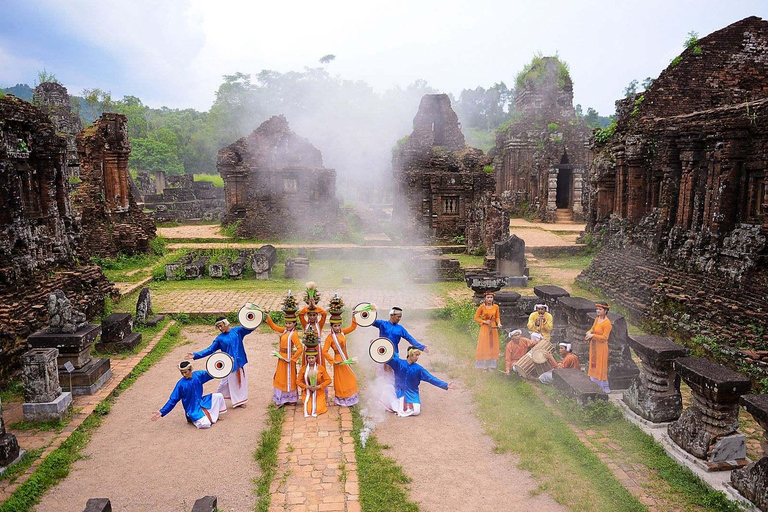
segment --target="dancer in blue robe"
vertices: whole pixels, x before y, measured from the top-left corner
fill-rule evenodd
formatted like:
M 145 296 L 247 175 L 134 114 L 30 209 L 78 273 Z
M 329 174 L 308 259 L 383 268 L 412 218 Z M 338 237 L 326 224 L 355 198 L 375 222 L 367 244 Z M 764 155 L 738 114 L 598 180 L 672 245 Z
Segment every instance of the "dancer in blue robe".
M 419 390 L 419 384 L 423 381 L 447 390 L 453 388 L 453 384 L 445 382 L 435 377 L 417 362 L 422 351 L 412 346 L 407 349 L 407 359 L 403 359 L 396 355 L 387 364 L 394 370 L 395 378 L 395 390 L 398 402 L 391 407 L 401 417 L 420 415 L 421 405 Z
M 171 412 L 179 401 L 181 400 L 187 419 L 198 428 L 210 428 L 212 424 L 217 422 L 219 415 L 226 412 L 226 404 L 221 393 L 203 395 L 203 384 L 213 378 L 205 371 L 193 371 L 190 361 L 182 361 L 179 366 L 182 377 L 177 383 L 166 404 L 159 410 L 154 413 L 150 420 L 155 421 Z
M 402 337 L 409 342 L 411 346 L 415 347 L 422 351 L 429 353 L 428 347 L 420 343 L 403 327 L 399 323 L 402 316 L 402 309 L 398 307 L 393 307 L 390 311 L 390 320 L 386 321 L 378 319 L 373 322 L 372 326 L 379 328 L 379 336 L 387 338 L 394 344 L 395 355 L 399 355 L 399 343 Z

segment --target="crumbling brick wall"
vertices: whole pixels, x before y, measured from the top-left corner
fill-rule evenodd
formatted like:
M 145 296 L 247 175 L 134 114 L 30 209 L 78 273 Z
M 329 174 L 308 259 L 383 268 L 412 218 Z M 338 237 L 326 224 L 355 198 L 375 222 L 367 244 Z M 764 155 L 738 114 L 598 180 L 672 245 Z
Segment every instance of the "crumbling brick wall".
M 336 196 L 336 171 L 323 166 L 321 153 L 310 142 L 291 131 L 285 116 L 274 116 L 260 125 L 254 132 L 219 151 L 217 168 L 225 183 L 227 213 L 224 220 L 225 225 L 240 221 L 236 233 L 240 236 L 267 239 L 295 236 L 311 236 L 319 238 L 333 235 L 343 230 L 340 220 L 339 202 Z
M 121 114 L 105 113 L 90 127 L 82 131 L 77 137 L 77 145 L 80 163 L 80 174 L 82 182 L 73 196 L 73 205 L 81 220 L 83 231 L 79 252 L 85 256 L 116 257 L 119 253 L 130 254 L 146 253 L 150 250 L 149 243 L 156 235 L 155 221 L 142 212 L 131 189 L 128 172 L 128 159 L 131 151 L 127 133 L 127 118 Z
M 66 166 L 68 177 L 79 177 L 79 163 L 75 139 L 77 135 L 82 129 L 80 117 L 73 112 L 69 96 L 66 88 L 59 83 L 45 82 L 38 85 L 33 91 L 33 103 L 41 108 L 49 117 L 59 134 L 65 137 L 67 145 Z
M 0 218 L 0 378 L 13 371 L 19 355 L 26 350 L 25 338 L 29 334 L 45 326 L 48 320 L 45 305 L 48 294 L 57 289 L 63 290 L 77 307 L 91 318 L 103 312 L 104 299 L 115 290 L 98 266 L 80 266 L 75 258 L 75 249 L 80 232 L 79 224 L 72 216 L 66 168 L 67 145 L 65 138 L 59 136 L 49 118 L 41 109 L 10 95 L 0 98 Z
M 588 183 L 585 179 L 587 164 L 591 158 L 588 142 L 591 133 L 582 119 L 577 116 L 573 104 L 573 84 L 566 67 L 555 57 L 545 57 L 535 60 L 532 67 L 520 77 L 517 89 L 516 106 L 511 123 L 497 134 L 496 144 L 491 153 L 497 178 L 497 191 L 507 209 L 515 215 L 533 215 L 547 222 L 556 221 L 558 208 L 569 211 L 571 220 L 583 220 Z
M 654 330 L 688 340 L 698 334 L 716 339 L 745 359 L 762 360 L 768 345 L 764 331 L 768 321 L 768 190 L 766 186 L 768 155 L 768 22 L 753 17 L 737 22 L 700 40 L 700 50 L 686 49 L 679 64 L 669 66 L 643 95 L 616 103 L 620 114 L 615 133 L 606 141 L 593 143 L 596 155 L 590 170 L 591 189 L 587 226 L 590 237 L 604 247 L 579 279 L 604 291 Z
M 493 192 L 495 188 L 494 174 L 485 171 L 491 160 L 479 149 L 467 147 L 456 115 L 452 109 L 449 97 L 443 93 L 423 97 L 414 120 L 414 131 L 393 151 L 393 171 L 398 188 L 393 213 L 393 221 L 406 239 L 414 243 L 429 241 L 450 242 L 462 236 L 474 251 L 483 246 L 492 253 L 493 245 L 504 233 L 499 233 L 497 222 L 484 223 L 489 219 L 497 220 Z

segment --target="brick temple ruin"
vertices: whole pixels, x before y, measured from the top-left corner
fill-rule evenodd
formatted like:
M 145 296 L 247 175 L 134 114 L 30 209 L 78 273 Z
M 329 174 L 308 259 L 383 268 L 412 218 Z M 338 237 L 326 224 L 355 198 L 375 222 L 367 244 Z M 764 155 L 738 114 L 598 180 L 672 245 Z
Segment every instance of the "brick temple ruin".
M 178 222 L 190 220 L 221 220 L 224 216 L 226 211 L 225 188 L 215 188 L 211 181 L 194 181 L 194 175 L 168 175 L 163 171 L 156 171 L 152 173 L 140 171 L 137 176 L 136 183 L 143 207 L 156 222 Z
M 221 149 L 218 155 L 217 168 L 225 183 L 226 205 L 227 211 L 222 223 L 229 224 L 240 221 L 235 235 L 265 239 L 296 236 L 311 236 L 319 238 L 339 232 L 340 211 L 336 191 L 336 171 L 323 167 L 322 154 L 310 142 L 291 131 L 285 116 L 279 115 L 271 118 L 260 125 L 254 132 Z
M 587 165 L 592 156 L 588 146 L 590 131 L 582 119 L 577 116 L 573 104 L 573 84 L 566 66 L 556 57 L 535 57 L 530 66 L 518 77 L 516 105 L 512 120 L 508 127 L 498 132 L 495 147 L 491 152 L 497 179 L 497 192 L 502 198 L 505 208 L 518 215 L 533 215 L 546 222 L 583 220 L 584 212 L 583 198 L 588 184 L 586 180 Z
M 423 97 L 413 123 L 413 132 L 393 152 L 394 177 L 401 194 L 396 196 L 392 221 L 398 226 L 405 238 L 417 243 L 429 240 L 434 241 L 449 242 L 463 236 L 471 253 L 483 246 L 488 253 L 493 254 L 493 244 L 508 233 L 509 218 L 494 195 L 496 185 L 489 158 L 479 149 L 467 147 L 457 116 L 451 107 L 450 98 L 445 94 L 430 94 Z
M 4 373 L 13 370 L 13 364 L 25 349 L 25 337 L 47 324 L 48 315 L 45 305 L 51 290 L 62 289 L 73 298 L 73 305 L 90 317 L 103 313 L 104 299 L 115 290 L 98 266 L 78 264 L 75 258 L 78 241 L 81 234 L 79 225 L 70 206 L 70 195 L 67 174 L 67 139 L 61 135 L 44 111 L 11 95 L 0 98 L 0 211 L 0 372 Z
M 90 127 L 79 133 L 76 140 L 82 182 L 72 197 L 73 208 L 79 216 L 83 231 L 79 251 L 81 255 L 91 256 L 114 257 L 121 253 L 130 255 L 149 252 L 149 242 L 157 235 L 154 220 L 147 216 L 137 204 L 128 170 L 128 160 L 130 152 L 127 130 L 127 119 L 123 114 L 105 113 Z
M 579 280 L 601 289 L 611 299 L 622 305 L 636 321 L 646 324 L 652 331 L 688 341 L 700 334 L 721 348 L 733 365 L 743 362 L 764 372 L 768 365 L 768 225 L 768 178 L 768 22 L 752 16 L 704 37 L 681 54 L 641 95 L 617 102 L 618 124 L 615 133 L 604 143 L 594 142 L 595 159 L 591 165 L 587 231 L 604 246 Z
M 67 142 L 66 166 L 69 178 L 79 178 L 79 162 L 75 140 L 76 136 L 82 129 L 82 123 L 79 116 L 73 112 L 67 89 L 59 83 L 45 82 L 38 85 L 33 91 L 33 103 L 41 108 L 49 117 L 59 135 L 63 135 Z

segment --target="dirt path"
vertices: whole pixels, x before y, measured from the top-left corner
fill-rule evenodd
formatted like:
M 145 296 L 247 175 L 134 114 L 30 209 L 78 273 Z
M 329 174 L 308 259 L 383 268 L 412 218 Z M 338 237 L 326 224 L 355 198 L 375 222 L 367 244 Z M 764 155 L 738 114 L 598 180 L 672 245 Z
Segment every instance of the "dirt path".
M 206 495 L 217 495 L 219 507 L 228 512 L 252 511 L 256 502 L 252 479 L 258 477 L 258 468 L 252 456 L 265 423 L 266 409 L 272 394 L 273 358 L 269 356 L 275 335 L 254 333 L 244 339 L 249 359 L 249 403 L 247 407 L 228 411 L 216 425 L 207 430 L 198 430 L 184 420 L 181 403 L 168 415 L 156 422 L 149 421 L 151 414 L 165 403 L 179 376 L 176 366 L 187 352 L 202 349 L 213 340 L 214 327 L 189 327 L 181 332 L 191 343 L 177 348 L 149 370 L 119 397 L 83 452 L 86 458 L 76 462 L 68 477 L 46 494 L 36 509 L 40 512 L 81 512 L 89 497 L 109 497 L 114 510 L 122 512 L 154 510 L 188 512 L 196 499 Z M 205 392 L 214 392 L 219 381 L 211 381 L 205 385 Z M 195 369 L 205 369 L 201 360 L 196 363 Z
M 193 224 L 174 227 L 166 227 L 157 229 L 158 234 L 166 238 L 175 239 L 229 239 L 228 236 L 221 234 L 221 224 Z
M 545 494 L 531 495 L 538 485 L 528 473 L 516 467 L 516 458 L 508 454 L 497 454 L 493 452 L 494 443 L 484 432 L 475 412 L 471 392 L 457 382 L 458 389 L 445 391 L 424 382 L 420 387 L 423 409 L 419 417 L 401 418 L 389 414 L 376 428 L 375 433 L 380 442 L 391 446 L 387 453 L 394 457 L 412 480 L 410 497 L 428 512 L 460 511 L 465 512 L 485 512 L 498 509 L 509 511 L 562 511 L 567 510 Z M 416 338 L 424 341 L 426 323 L 408 323 L 407 328 Z M 428 370 L 437 359 L 448 362 L 446 356 L 424 355 L 420 361 Z M 449 380 L 446 374 L 433 372 L 438 378 Z

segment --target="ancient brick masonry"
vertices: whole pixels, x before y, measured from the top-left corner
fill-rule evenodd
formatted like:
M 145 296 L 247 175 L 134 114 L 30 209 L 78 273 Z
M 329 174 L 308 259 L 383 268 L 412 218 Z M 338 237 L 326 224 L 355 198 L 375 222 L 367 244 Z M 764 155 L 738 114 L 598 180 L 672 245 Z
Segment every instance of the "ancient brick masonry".
M 0 99 L 0 210 L 0 374 L 13 371 L 18 357 L 25 349 L 24 338 L 47 323 L 48 315 L 45 306 L 48 295 L 54 289 L 62 289 L 73 298 L 73 305 L 90 318 L 102 312 L 104 300 L 114 289 L 98 267 L 77 265 L 74 258 L 79 226 L 71 214 L 69 190 L 65 172 L 66 140 L 56 134 L 55 127 L 41 110 L 11 95 Z
M 310 142 L 291 131 L 284 116 L 274 116 L 260 125 L 253 133 L 220 150 L 218 155 L 217 168 L 225 183 L 227 209 L 224 224 L 240 221 L 236 234 L 248 237 L 271 238 L 290 236 L 328 236 L 339 231 L 339 204 L 336 196 L 336 170 L 324 168 L 321 153 Z
M 766 173 L 768 166 L 768 22 L 752 16 L 707 36 L 682 54 L 679 63 L 664 70 L 648 91 L 634 99 L 618 102 L 619 119 L 616 131 L 606 143 L 595 143 L 596 156 L 590 171 L 590 208 L 587 216 L 588 230 L 604 247 L 579 279 L 604 290 L 606 294 L 626 307 L 635 318 L 647 323 L 654 331 L 685 340 L 700 334 L 721 342 L 725 350 L 734 353 L 733 365 L 741 359 L 768 368 L 768 340 L 764 329 L 768 322 L 768 191 Z
M 80 216 L 83 232 L 79 251 L 82 255 L 112 257 L 120 253 L 132 254 L 149 252 L 149 243 L 156 235 L 155 222 L 141 211 L 130 187 L 130 178 L 128 174 L 128 161 L 130 150 L 127 132 L 127 118 L 121 114 L 105 113 L 90 127 L 82 131 L 77 137 L 77 145 L 80 162 L 80 173 L 82 182 L 72 200 L 73 206 Z
M 221 188 L 215 188 L 210 181 L 195 181 L 192 175 L 167 175 L 162 171 L 156 171 L 151 175 L 145 172 L 139 172 L 137 179 L 137 195 L 141 195 L 144 208 L 151 211 L 152 218 L 157 222 L 181 221 L 190 219 L 221 220 L 226 210 L 225 191 Z
M 72 112 L 70 98 L 65 87 L 57 83 L 46 82 L 37 86 L 34 91 L 33 102 L 37 105 L 47 114 L 54 125 L 57 133 L 64 136 L 67 144 L 66 161 L 67 177 L 79 177 L 79 162 L 75 140 L 76 136 L 82 129 L 82 124 L 79 116 Z
M 451 106 L 449 97 L 444 94 L 424 95 L 414 120 L 414 130 L 408 138 L 394 150 L 393 169 L 400 193 L 395 199 L 393 221 L 398 225 L 405 237 L 414 242 L 429 240 L 448 241 L 456 237 L 465 237 L 470 251 L 483 247 L 492 255 L 493 244 L 505 235 L 509 220 L 494 194 L 495 184 L 494 175 L 483 170 L 491 161 L 479 149 L 467 147 L 456 115 Z
M 590 130 L 576 114 L 573 105 L 573 85 L 567 69 L 556 57 L 535 58 L 531 66 L 518 80 L 516 107 L 511 124 L 498 133 L 495 148 L 490 152 L 497 177 L 497 192 L 501 197 L 506 208 L 517 214 L 534 213 L 547 222 L 558 220 L 582 220 L 588 183 L 584 178 L 591 155 L 588 145 Z M 564 214 L 558 218 L 558 210 Z

